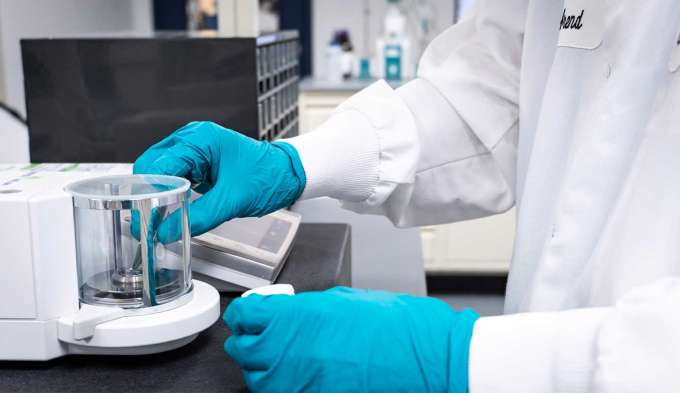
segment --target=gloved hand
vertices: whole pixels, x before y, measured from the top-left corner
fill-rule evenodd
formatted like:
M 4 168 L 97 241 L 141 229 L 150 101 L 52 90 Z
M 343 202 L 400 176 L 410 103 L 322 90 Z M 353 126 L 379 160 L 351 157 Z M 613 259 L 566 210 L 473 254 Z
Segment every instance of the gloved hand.
M 252 295 L 234 300 L 225 312 L 224 319 L 233 334 L 225 343 L 225 350 L 243 368 L 246 384 L 253 393 L 278 392 L 320 392 L 329 393 L 390 392 L 467 392 L 468 354 L 473 325 L 479 315 L 468 309 L 458 312 L 451 309 L 444 302 L 431 298 L 339 287 L 322 292 L 310 292 L 292 296 L 280 295 L 268 296 Z
M 134 162 L 134 173 L 171 175 L 185 177 L 195 185 L 194 189 L 203 195 L 191 204 L 190 222 L 192 235 L 199 235 L 232 218 L 262 216 L 292 204 L 301 194 L 307 180 L 297 151 L 289 144 L 282 142 L 271 143 L 258 141 L 210 122 L 192 122 L 174 132 L 169 136 L 151 147 Z M 158 229 L 159 240 L 164 243 L 178 240 L 180 236 L 179 214 L 168 216 Z

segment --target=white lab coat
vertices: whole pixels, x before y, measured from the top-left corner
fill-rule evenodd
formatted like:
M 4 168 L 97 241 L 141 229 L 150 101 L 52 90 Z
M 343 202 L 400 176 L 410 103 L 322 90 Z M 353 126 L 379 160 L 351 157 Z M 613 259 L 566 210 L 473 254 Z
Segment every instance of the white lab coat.
M 507 291 L 506 316 L 482 318 L 476 323 L 470 354 L 470 393 L 505 392 L 680 392 L 680 278 L 680 225 L 680 71 L 675 71 L 680 30 L 680 0 L 627 0 L 609 1 L 565 0 L 570 8 L 588 7 L 586 30 L 593 31 L 593 5 L 601 5 L 600 36 L 594 49 L 579 48 L 571 41 L 559 47 L 562 0 L 479 0 L 474 14 L 436 38 L 422 58 L 418 78 L 395 90 L 380 81 L 347 100 L 318 131 L 289 140 L 299 151 L 309 181 L 302 197 L 328 195 L 345 201 L 346 206 L 357 211 L 384 214 L 400 226 L 444 223 L 497 213 L 518 206 L 517 236 Z

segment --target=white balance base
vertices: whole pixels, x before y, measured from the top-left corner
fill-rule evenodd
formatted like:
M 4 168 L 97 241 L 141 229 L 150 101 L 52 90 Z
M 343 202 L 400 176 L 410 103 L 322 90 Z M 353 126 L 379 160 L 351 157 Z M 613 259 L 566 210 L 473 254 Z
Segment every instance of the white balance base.
M 47 360 L 70 354 L 133 355 L 155 353 L 174 349 L 191 342 L 202 331 L 208 328 L 220 317 L 220 300 L 218 292 L 211 286 L 200 281 L 194 280 L 192 293 L 187 295 L 188 302 L 170 310 L 145 315 L 125 316 L 95 324 L 91 336 L 84 339 L 74 339 L 74 333 L 78 333 L 79 329 L 74 329 L 74 320 L 79 314 L 49 320 L 13 319 L 0 319 L 0 360 Z M 105 312 L 101 315 L 109 315 Z
M 193 292 L 185 296 L 193 296 L 187 303 L 169 310 L 146 315 L 139 315 L 123 316 L 109 321 L 96 324 L 92 336 L 80 340 L 74 321 L 78 314 L 73 316 L 59 318 L 58 333 L 59 340 L 69 344 L 68 352 L 83 354 L 145 354 L 164 351 L 176 348 L 193 340 L 199 332 L 211 326 L 220 316 L 219 293 L 211 286 L 200 281 L 193 280 Z
M 199 334 L 195 334 L 184 338 L 169 342 L 162 343 L 143 346 L 127 347 L 94 347 L 70 343 L 66 343 L 68 354 L 102 355 L 142 355 L 163 352 L 173 350 L 192 342 Z

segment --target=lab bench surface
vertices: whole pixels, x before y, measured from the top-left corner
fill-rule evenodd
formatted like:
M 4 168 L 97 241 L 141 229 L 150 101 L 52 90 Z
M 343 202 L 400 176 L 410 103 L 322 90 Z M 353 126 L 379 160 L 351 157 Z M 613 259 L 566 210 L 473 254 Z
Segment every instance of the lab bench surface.
M 0 392 L 188 392 L 247 392 L 240 369 L 224 352 L 223 343 L 230 334 L 221 318 L 189 344 L 176 350 L 157 354 L 140 356 L 100 356 L 72 355 L 45 362 L 0 362 Z M 350 227 L 345 224 L 302 224 L 288 260 L 276 282 L 292 284 L 298 292 L 324 289 L 338 285 L 351 285 L 351 260 Z M 220 293 L 222 311 L 238 293 Z

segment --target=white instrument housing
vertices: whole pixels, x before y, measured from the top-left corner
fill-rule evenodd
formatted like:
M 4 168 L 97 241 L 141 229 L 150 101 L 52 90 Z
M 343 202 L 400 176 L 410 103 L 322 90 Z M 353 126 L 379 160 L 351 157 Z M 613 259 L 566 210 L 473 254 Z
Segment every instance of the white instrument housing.
M 3 271 L 0 275 L 0 360 L 47 360 L 72 353 L 85 354 L 139 354 L 159 352 L 176 348 L 189 342 L 200 332 L 213 324 L 220 315 L 219 294 L 213 287 L 199 281 L 193 280 L 193 290 L 170 303 L 141 310 L 124 310 L 118 307 L 79 305 L 73 211 L 71 197 L 62 190 L 68 183 L 97 175 L 91 172 L 33 172 L 29 169 L 0 168 L 0 265 Z

